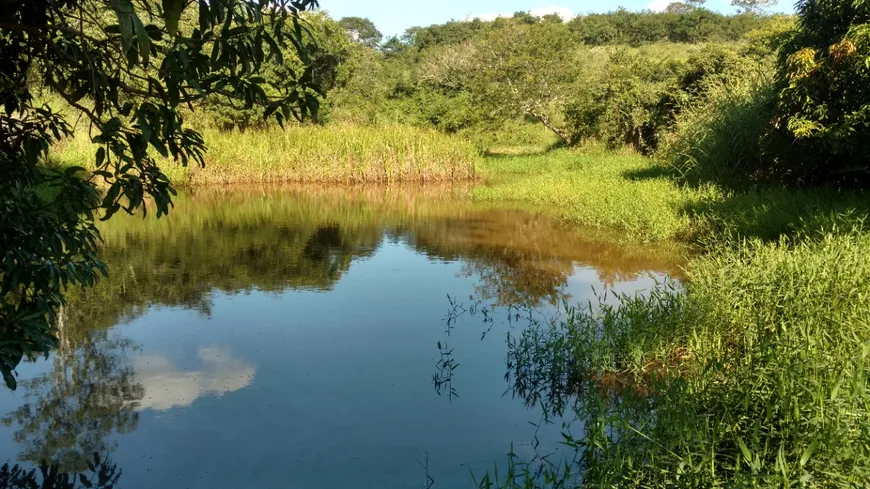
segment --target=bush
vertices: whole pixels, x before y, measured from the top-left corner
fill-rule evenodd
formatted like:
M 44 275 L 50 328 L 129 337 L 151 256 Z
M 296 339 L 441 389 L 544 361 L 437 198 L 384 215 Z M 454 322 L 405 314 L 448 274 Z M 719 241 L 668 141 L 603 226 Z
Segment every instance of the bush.
M 566 109 L 566 116 L 574 140 L 599 139 L 614 148 L 627 146 L 643 153 L 651 153 L 657 149 L 664 131 L 671 126 L 682 109 L 705 95 L 710 86 L 732 75 L 742 61 L 735 51 L 723 46 L 706 46 L 689 56 L 687 60 L 681 61 L 668 57 L 659 61 L 648 55 L 621 49 L 611 54 L 604 65 L 592 72 L 592 76 L 581 84 L 585 88 Z
M 798 3 L 799 26 L 793 39 L 782 51 L 779 82 L 782 87 L 776 118 L 777 126 L 794 142 L 795 150 L 801 157 L 791 163 L 792 170 L 800 183 L 815 183 L 833 180 L 842 183 L 870 183 L 870 49 L 870 3 L 861 0 L 847 1 L 815 1 L 803 0 Z
M 773 83 L 771 67 L 762 64 L 742 68 L 741 73 L 732 73 L 729 77 L 717 79 L 706 85 L 703 96 L 699 97 L 677 116 L 673 129 L 666 137 L 658 157 L 674 166 L 683 179 L 691 183 L 713 182 L 732 187 L 741 187 L 752 183 L 771 182 L 781 179 L 784 170 L 777 167 L 778 161 L 774 154 L 770 123 L 776 102 L 776 90 Z

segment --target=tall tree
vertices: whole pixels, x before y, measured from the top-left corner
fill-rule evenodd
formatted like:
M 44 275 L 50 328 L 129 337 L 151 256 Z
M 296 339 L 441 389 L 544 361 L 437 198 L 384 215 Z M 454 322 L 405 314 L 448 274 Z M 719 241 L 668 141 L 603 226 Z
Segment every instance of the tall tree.
M 512 22 L 503 28 L 490 30 L 476 45 L 477 61 L 467 83 L 479 105 L 492 116 L 511 118 L 519 115 L 536 120 L 553 132 L 567 145 L 575 144 L 560 118 L 566 104 L 576 90 L 577 70 L 574 46 L 568 26 L 564 24 L 546 23 L 527 24 L 518 22 Z
M 779 3 L 779 0 L 732 0 L 731 4 L 744 12 L 753 12 L 757 13 L 762 11 Z
M 117 212 L 145 212 L 145 198 L 152 199 L 158 217 L 169 211 L 175 191 L 151 155 L 170 156 L 181 164 L 204 164 L 205 143 L 199 133 L 187 127 L 178 109 L 213 95 L 238 98 L 246 106 L 262 105 L 280 123 L 291 118 L 304 119 L 319 109 L 318 92 L 306 47 L 307 30 L 298 13 L 316 5 L 316 0 L 125 0 L 0 0 L 0 176 L 0 318 L 0 370 L 8 387 L 16 386 L 14 370 L 22 358 L 45 353 L 56 344 L 53 323 L 67 286 L 92 285 L 106 270 L 98 258 L 95 218 L 107 219 Z M 56 94 L 72 108 L 72 116 L 87 121 L 93 142 L 99 146 L 94 155 L 96 170 L 87 176 L 81 168 L 58 171 L 43 164 L 52 144 L 72 133 L 69 116 L 37 102 L 41 89 Z M 280 63 L 285 48 L 295 49 L 305 69 L 289 73 L 266 90 L 262 71 L 272 62 Z M 182 18 L 196 19 L 191 33 L 178 28 Z M 98 186 L 106 191 L 99 197 Z
M 355 17 L 345 17 L 339 20 L 339 23 L 354 41 L 369 47 L 373 48 L 379 45 L 383 39 L 382 33 L 378 30 L 373 22 L 367 18 Z

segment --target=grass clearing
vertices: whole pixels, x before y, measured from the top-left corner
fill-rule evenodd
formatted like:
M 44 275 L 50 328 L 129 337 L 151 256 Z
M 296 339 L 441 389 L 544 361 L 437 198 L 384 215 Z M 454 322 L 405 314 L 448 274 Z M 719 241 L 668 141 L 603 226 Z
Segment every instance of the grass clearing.
M 798 190 L 781 187 L 769 187 L 748 191 L 733 191 L 713 184 L 687 185 L 678 183 L 671 168 L 661 163 L 630 152 L 616 153 L 593 149 L 589 150 L 559 150 L 516 156 L 508 154 L 487 157 L 481 167 L 487 183 L 474 189 L 473 198 L 480 202 L 505 203 L 536 208 L 555 215 L 567 222 L 585 227 L 622 232 L 625 241 L 648 242 L 677 239 L 699 244 L 706 249 L 726 239 L 759 238 L 770 241 L 785 236 L 803 235 L 833 228 L 841 229 L 862 228 L 870 210 L 870 203 L 863 192 L 825 188 Z

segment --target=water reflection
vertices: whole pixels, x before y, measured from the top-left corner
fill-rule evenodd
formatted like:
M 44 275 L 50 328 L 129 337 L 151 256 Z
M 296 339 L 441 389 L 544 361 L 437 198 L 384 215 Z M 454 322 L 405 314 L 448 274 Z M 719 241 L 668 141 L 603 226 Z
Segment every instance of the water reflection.
M 0 467 L 0 489 L 72 489 L 79 488 L 112 489 L 117 485 L 121 476 L 121 470 L 108 459 L 103 459 L 96 453 L 89 461 L 89 468 L 78 472 L 62 472 L 56 464 L 43 464 L 37 469 L 27 469 L 17 464 L 11 465 L 7 463 Z
M 545 301 L 555 304 L 566 298 L 565 287 L 578 265 L 590 267 L 605 285 L 631 280 L 652 271 L 678 277 L 685 250 L 660 247 L 621 246 L 584 234 L 569 232 L 542 216 L 471 205 L 465 189 L 340 189 L 282 188 L 253 192 L 249 189 L 209 191 L 179 196 L 176 211 L 161 221 L 132 218 L 115 220 L 102 231 L 107 244 L 104 254 L 112 275 L 74 305 L 75 313 L 95 327 L 106 327 L 136 316 L 151 304 L 187 307 L 208 316 L 212 308 L 208 294 L 216 289 L 229 292 L 300 290 L 331 291 L 355 261 L 368 258 L 387 241 L 399 241 L 435 260 L 463 262 L 463 274 L 477 278 L 479 295 L 500 305 L 536 304 Z
M 0 397 L 12 443 L 0 438 L 0 452 L 11 457 L 14 445 L 18 461 L 31 468 L 47 460 L 65 475 L 86 471 L 94 453 L 110 454 L 129 471 L 124 487 L 267 485 L 401 488 L 419 485 L 420 463 L 430 452 L 436 487 L 456 487 L 467 481 L 468 468 L 488 466 L 511 442 L 528 434 L 527 412 L 520 403 L 502 399 L 505 350 L 502 332 L 490 319 L 482 330 L 458 329 L 445 338 L 442 319 L 445 292 L 478 297 L 472 307 L 478 316 L 500 311 L 516 314 L 516 304 L 556 304 L 595 285 L 626 283 L 651 274 L 676 275 L 682 262 L 682 250 L 622 247 L 566 230 L 546 217 L 470 204 L 466 189 L 308 189 L 224 190 L 181 195 L 175 211 L 166 220 L 114 219 L 103 228 L 110 276 L 93 289 L 72 291 L 62 315 L 61 346 L 48 362 L 33 367 L 10 403 Z M 452 403 L 433 401 L 429 378 Z M 292 466 L 293 482 L 285 481 L 287 462 Z M 517 451 L 533 451 L 533 446 L 517 444 Z M 491 341 L 479 341 L 492 328 Z
M 108 453 L 117 445 L 109 439 L 113 433 L 124 434 L 136 430 L 139 419 L 137 408 L 145 392 L 143 385 L 137 382 L 129 353 L 133 347 L 128 340 L 116 338 L 104 331 L 89 332 L 74 340 L 67 326 L 59 331 L 60 348 L 53 354 L 51 369 L 18 385 L 24 393 L 24 403 L 1 419 L 6 426 L 15 426 L 14 438 L 20 449 L 17 460 L 37 464 L 50 462 L 61 472 L 81 472 L 87 470 L 94 453 Z
M 214 347 L 198 348 L 198 358 L 202 365 L 199 371 L 180 371 L 168 358 L 159 355 L 137 356 L 133 362 L 137 380 L 146 394 L 138 404 L 138 409 L 153 409 L 159 411 L 164 411 L 177 407 L 187 407 L 201 397 L 210 395 L 221 396 L 245 388 L 253 381 L 256 370 L 254 366 L 244 361 L 234 358 L 228 349 Z

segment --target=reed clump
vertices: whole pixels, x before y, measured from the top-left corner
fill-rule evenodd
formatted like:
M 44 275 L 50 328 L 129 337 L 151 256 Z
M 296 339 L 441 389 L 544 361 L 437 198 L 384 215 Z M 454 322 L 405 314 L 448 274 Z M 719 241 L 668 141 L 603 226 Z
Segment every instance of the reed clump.
M 185 186 L 199 186 L 252 183 L 372 183 L 469 181 L 476 178 L 480 158 L 479 153 L 470 143 L 429 130 L 406 126 L 294 126 L 283 129 L 276 127 L 244 131 L 222 131 L 208 127 L 201 132 L 208 146 L 204 167 L 193 166 L 183 167 L 172 161 L 158 159 L 158 163 L 174 184 Z M 96 149 L 84 129 L 71 139 L 63 142 L 53 151 L 52 159 L 62 165 L 87 167 L 93 162 Z
M 584 421 L 584 430 L 565 434 L 567 444 L 578 451 L 572 471 L 553 465 L 548 476 L 568 487 L 582 473 L 583 487 L 657 488 L 674 487 L 867 487 L 870 482 L 870 361 L 870 259 L 866 252 L 870 235 L 849 230 L 822 234 L 795 241 L 765 242 L 754 240 L 728 244 L 692 261 L 683 287 L 659 287 L 649 293 L 629 296 L 584 308 L 569 308 L 562 321 L 531 325 L 509 341 L 508 366 L 517 394 L 544 407 L 550 415 L 575 416 Z M 601 379 L 620 378 L 619 389 L 603 389 Z

